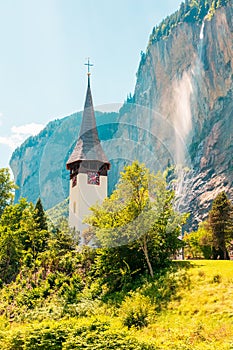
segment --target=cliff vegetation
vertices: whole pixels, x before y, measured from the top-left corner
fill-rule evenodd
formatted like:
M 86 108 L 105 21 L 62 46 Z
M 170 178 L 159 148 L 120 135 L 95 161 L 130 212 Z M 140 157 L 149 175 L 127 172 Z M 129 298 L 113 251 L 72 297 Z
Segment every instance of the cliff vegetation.
M 181 3 L 179 10 L 164 19 L 158 26 L 154 27 L 150 36 L 148 46 L 156 42 L 169 36 L 174 28 L 181 23 L 190 23 L 201 22 L 205 19 L 210 20 L 214 14 L 216 9 L 226 5 L 231 0 L 184 0 L 186 1 Z

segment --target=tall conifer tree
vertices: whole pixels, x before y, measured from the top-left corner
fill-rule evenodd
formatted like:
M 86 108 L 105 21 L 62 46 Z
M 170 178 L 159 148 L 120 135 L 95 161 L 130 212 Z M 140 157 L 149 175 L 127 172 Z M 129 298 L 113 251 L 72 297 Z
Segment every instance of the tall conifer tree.
M 44 211 L 42 203 L 40 198 L 38 198 L 35 208 L 35 213 L 34 217 L 38 225 L 38 228 L 41 230 L 47 230 L 48 228 L 46 216 Z
M 209 213 L 209 222 L 213 235 L 215 247 L 219 252 L 220 258 L 225 260 L 228 258 L 227 247 L 233 237 L 233 206 L 231 202 L 227 197 L 226 193 L 223 191 L 218 194 L 212 204 L 212 208 Z

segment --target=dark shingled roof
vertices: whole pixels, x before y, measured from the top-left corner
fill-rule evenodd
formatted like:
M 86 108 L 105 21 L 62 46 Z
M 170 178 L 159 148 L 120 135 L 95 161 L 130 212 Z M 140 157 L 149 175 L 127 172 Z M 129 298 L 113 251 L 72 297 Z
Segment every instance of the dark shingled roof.
M 96 160 L 105 163 L 110 164 L 101 146 L 96 125 L 95 113 L 94 112 L 92 97 L 90 85 L 90 78 L 88 74 L 88 84 L 85 103 L 84 108 L 81 127 L 78 140 L 74 149 L 66 164 L 66 165 L 69 170 L 69 165 L 75 162 L 79 162 L 83 160 Z

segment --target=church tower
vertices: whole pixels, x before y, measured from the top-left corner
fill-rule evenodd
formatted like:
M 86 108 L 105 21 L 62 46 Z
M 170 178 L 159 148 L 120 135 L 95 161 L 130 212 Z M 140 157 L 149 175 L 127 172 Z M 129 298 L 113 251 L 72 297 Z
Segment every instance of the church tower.
M 89 60 L 87 64 L 88 68 L 88 81 L 86 97 L 79 136 L 78 140 L 74 149 L 66 164 L 67 170 L 70 170 L 70 187 L 69 210 L 69 225 L 79 231 L 82 236 L 82 232 L 89 226 L 82 222 L 85 216 L 89 215 L 91 213 L 89 208 L 97 202 L 101 203 L 107 196 L 107 174 L 110 167 L 110 164 L 102 148 L 98 135 L 90 85 L 90 65 Z

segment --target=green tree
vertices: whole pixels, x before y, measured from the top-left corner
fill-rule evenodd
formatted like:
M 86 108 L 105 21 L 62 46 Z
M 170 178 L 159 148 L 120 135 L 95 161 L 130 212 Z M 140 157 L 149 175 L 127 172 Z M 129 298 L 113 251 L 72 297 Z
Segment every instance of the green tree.
M 51 232 L 48 241 L 48 247 L 46 251 L 40 255 L 41 259 L 42 259 L 45 270 L 49 269 L 51 271 L 55 271 L 59 270 L 59 263 L 61 263 L 62 257 L 66 256 L 75 251 L 78 241 L 78 236 L 77 238 L 75 230 L 70 228 L 68 223 L 66 219 L 61 219 L 59 222 L 57 227 L 53 229 L 53 232 Z
M 5 207 L 13 202 L 14 196 L 14 191 L 17 187 L 14 183 L 10 178 L 10 173 L 8 168 L 1 168 L 0 171 L 0 218 L 5 208 Z
M 10 282 L 17 274 L 19 270 L 20 266 L 20 260 L 22 249 L 18 238 L 16 234 L 9 228 L 0 226 L 0 277 L 2 281 L 6 282 Z
M 77 244 L 79 240 L 79 238 L 75 230 L 71 228 L 70 227 L 67 220 L 65 219 L 61 219 L 58 224 L 51 236 L 49 243 L 50 248 L 54 250 L 55 251 L 57 255 L 62 255 L 75 249 Z
M 208 221 L 204 221 L 199 224 L 198 233 L 199 231 L 199 242 L 202 253 L 204 258 L 207 259 L 211 259 L 213 256 L 213 238 L 211 229 L 210 229 Z
M 13 204 L 6 206 L 2 215 L 0 219 L 0 226 L 9 228 L 10 229 L 14 232 L 18 230 L 20 227 L 20 223 L 22 218 L 23 212 L 29 205 L 29 203 L 23 198 L 17 204 Z
M 0 276 L 3 281 L 8 282 L 15 277 L 19 270 L 20 266 L 20 260 L 22 256 L 23 247 L 21 234 L 19 234 L 20 224 L 22 217 L 24 211 L 28 204 L 26 200 L 22 199 L 18 204 L 12 205 L 7 205 L 4 210 L 0 219 Z
M 226 193 L 223 191 L 217 195 L 212 204 L 212 207 L 209 213 L 209 224 L 212 231 L 214 244 L 215 247 L 219 252 L 220 257 L 224 259 L 225 261 L 228 257 L 227 247 L 233 237 L 233 206 L 231 202 L 227 197 Z
M 184 237 L 183 239 L 186 245 L 185 248 L 185 254 L 187 257 L 196 258 L 202 258 L 209 259 L 212 257 L 213 243 L 213 239 L 211 230 L 207 221 L 206 221 L 199 223 L 198 229 L 197 231 L 193 231 L 189 233 L 185 233 Z
M 8 281 L 14 278 L 19 269 L 23 259 L 27 256 L 27 261 L 34 261 L 38 254 L 46 249 L 49 234 L 47 230 L 41 230 L 38 223 L 34 217 L 35 213 L 35 209 L 32 203 L 28 203 L 25 199 L 21 199 L 19 203 L 15 204 L 7 205 L 4 210 L 0 219 L 0 272 L 3 280 Z
M 199 8 L 198 13 L 198 19 L 201 21 L 203 21 L 204 18 L 207 14 L 209 9 L 209 5 L 204 1 L 206 0 L 200 0 Z
M 35 217 L 35 209 L 32 203 L 29 203 L 28 207 L 24 209 L 20 223 L 20 227 L 18 233 L 21 238 L 24 250 L 32 254 L 34 260 L 37 257 L 38 253 L 43 251 L 46 249 L 48 242 L 48 237 L 49 235 L 47 230 L 40 228 L 40 225 Z
M 185 255 L 188 259 L 191 258 L 197 258 L 202 257 L 199 241 L 199 235 L 198 231 L 193 231 L 189 233 L 186 232 L 183 238 L 183 240 L 185 243 Z
M 135 248 L 143 252 L 144 256 L 150 275 L 154 276 L 153 266 L 154 262 L 161 264 L 179 248 L 180 244 L 178 237 L 185 217 L 177 213 L 173 210 L 174 196 L 174 191 L 167 189 L 167 184 L 164 177 L 160 172 L 156 176 L 151 174 L 145 166 L 136 161 L 130 165 L 125 167 L 124 172 L 121 173 L 121 177 L 116 189 L 110 197 L 105 199 L 102 205 L 96 205 L 91 208 L 93 214 L 84 220 L 93 227 L 96 235 L 97 241 L 102 247 L 109 248 L 125 245 Z M 127 256 L 125 260 L 127 263 Z
M 35 208 L 34 213 L 34 217 L 36 221 L 38 224 L 40 230 L 48 230 L 47 220 L 43 207 L 42 203 L 40 198 L 38 198 Z

